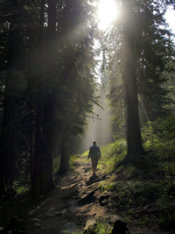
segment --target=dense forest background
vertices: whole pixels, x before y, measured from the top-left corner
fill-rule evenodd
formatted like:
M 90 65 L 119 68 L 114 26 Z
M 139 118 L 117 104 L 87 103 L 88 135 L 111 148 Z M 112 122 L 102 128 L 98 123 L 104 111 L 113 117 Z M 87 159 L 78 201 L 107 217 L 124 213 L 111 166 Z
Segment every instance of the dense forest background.
M 96 4 L 91 0 L 42 0 L 38 1 L 28 0 L 0 0 L 0 7 L 0 197 L 4 199 L 15 195 L 19 188 L 31 192 L 33 198 L 53 190 L 56 176 L 64 174 L 68 171 L 70 155 L 79 151 L 82 143 L 82 135 L 86 130 L 87 122 L 101 117 L 93 107 L 96 106 L 103 111 L 104 107 L 100 99 L 102 91 L 110 107 L 112 136 L 108 137 L 108 142 L 123 139 L 127 142 L 126 146 L 125 161 L 131 162 L 143 155 L 147 155 L 150 149 L 145 144 L 145 139 L 154 142 L 154 133 L 164 138 L 164 144 L 171 139 L 174 145 L 174 108 L 175 48 L 171 33 L 166 24 L 164 14 L 169 6 L 175 7 L 173 1 L 130 1 L 120 0 L 118 5 L 122 15 L 105 31 L 99 30 L 96 14 Z M 169 160 L 171 160 L 171 178 L 174 178 L 174 148 L 171 144 Z M 53 161 L 59 164 L 57 171 L 53 171 Z M 99 71 L 101 79 L 99 82 Z
M 147 1 L 137 2 L 121 2 L 122 14 L 119 21 L 114 24 L 112 29 L 105 33 L 98 30 L 95 18 L 95 7 L 92 3 L 83 1 L 43 1 L 39 2 L 31 1 L 12 1 L 1 1 L 1 51 L 1 167 L 1 194 L 5 193 L 8 188 L 12 189 L 22 175 L 23 183 L 30 182 L 33 193 L 40 193 L 48 191 L 53 187 L 52 172 L 52 160 L 54 155 L 59 154 L 61 158 L 60 173 L 66 171 L 68 167 L 69 155 L 77 135 L 83 132 L 87 113 L 93 112 L 93 105 L 98 103 L 97 91 L 99 85 L 97 81 L 95 67 L 97 63 L 95 55 L 103 52 L 103 59 L 101 65 L 102 87 L 106 89 L 111 103 L 113 124 L 112 130 L 115 137 L 126 136 L 128 144 L 128 155 L 143 153 L 144 151 L 142 144 L 140 129 L 149 120 L 155 120 L 160 117 L 166 116 L 174 112 L 174 49 L 170 31 L 166 29 L 164 15 L 168 3 L 163 2 L 155 3 Z M 98 40 L 100 45 L 97 50 L 94 46 L 94 40 Z

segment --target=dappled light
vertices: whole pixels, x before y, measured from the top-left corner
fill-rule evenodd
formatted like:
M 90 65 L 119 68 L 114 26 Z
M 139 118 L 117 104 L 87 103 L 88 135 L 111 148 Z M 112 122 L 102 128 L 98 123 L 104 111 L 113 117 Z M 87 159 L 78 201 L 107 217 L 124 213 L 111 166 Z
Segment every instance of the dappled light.
M 174 94 L 175 60 L 174 32 L 175 12 L 175 1 L 129 0 L 50 0 L 33 1 L 5 0 L 0 2 L 0 234 L 130 234 L 175 234 L 175 130 L 175 98 Z
M 87 117 L 87 127 L 85 128 L 85 132 L 83 136 L 82 137 L 80 146 L 81 150 L 81 152 L 88 150 L 94 140 L 96 140 L 99 146 L 105 145 L 111 142 L 112 138 L 112 136 L 110 124 L 111 115 L 110 114 L 109 103 L 107 99 L 106 94 L 104 90 L 101 85 L 99 85 L 99 89 L 97 94 L 96 95 L 100 97 L 99 100 L 99 104 L 100 106 L 95 105 L 93 111 L 94 114 L 91 114 L 91 117 Z

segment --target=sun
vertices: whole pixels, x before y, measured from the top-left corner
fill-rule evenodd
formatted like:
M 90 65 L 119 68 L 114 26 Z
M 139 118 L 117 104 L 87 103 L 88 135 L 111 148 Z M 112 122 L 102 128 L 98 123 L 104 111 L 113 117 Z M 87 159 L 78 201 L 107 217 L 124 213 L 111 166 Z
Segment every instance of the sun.
M 100 29 L 104 31 L 110 26 L 112 22 L 118 18 L 119 14 L 115 0 L 99 0 L 97 8 L 98 25 L 99 29 Z

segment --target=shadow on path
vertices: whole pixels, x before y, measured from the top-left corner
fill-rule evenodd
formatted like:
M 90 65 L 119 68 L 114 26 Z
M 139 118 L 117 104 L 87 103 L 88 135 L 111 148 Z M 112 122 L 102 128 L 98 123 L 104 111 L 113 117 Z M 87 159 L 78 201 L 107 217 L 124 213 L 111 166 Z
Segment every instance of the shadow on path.
M 34 230 L 32 230 L 32 234 L 62 234 L 83 233 L 84 228 L 89 219 L 96 218 L 104 215 L 105 211 L 104 207 L 100 206 L 100 205 L 95 194 L 97 190 L 98 182 L 104 178 L 102 175 L 92 176 L 90 171 L 91 165 L 87 163 L 76 163 L 76 170 L 74 173 L 73 170 L 59 180 L 56 185 L 56 189 L 50 193 L 47 199 L 37 208 L 36 208 L 30 212 L 31 218 L 34 223 Z

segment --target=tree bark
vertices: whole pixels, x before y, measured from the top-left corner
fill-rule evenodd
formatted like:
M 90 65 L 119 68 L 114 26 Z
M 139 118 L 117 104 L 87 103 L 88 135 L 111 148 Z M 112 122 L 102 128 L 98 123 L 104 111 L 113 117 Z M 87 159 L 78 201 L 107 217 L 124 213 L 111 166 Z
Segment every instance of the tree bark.
M 63 136 L 60 148 L 61 150 L 61 156 L 60 167 L 58 173 L 58 174 L 62 174 L 60 175 L 67 173 L 67 172 L 69 169 L 69 160 L 70 156 L 69 155 L 69 148 L 67 143 L 68 143 L 66 138 L 68 137 L 64 136 Z
M 46 77 L 46 78 L 41 80 L 41 78 L 38 81 L 37 94 L 38 98 L 36 120 L 36 133 L 35 152 L 35 156 L 33 162 L 33 168 L 31 180 L 32 190 L 32 194 L 35 196 L 50 191 L 54 187 L 52 175 L 52 156 L 53 152 L 54 122 L 55 107 L 56 99 L 55 101 L 54 83 L 51 82 L 51 86 L 47 86 L 46 82 L 48 77 L 53 81 L 56 62 L 55 59 L 54 47 L 56 26 L 56 0 L 52 0 L 48 1 L 48 34 L 46 40 L 43 39 L 44 23 L 44 16 L 45 12 L 44 9 L 45 1 L 43 0 L 41 2 L 40 26 L 41 42 L 42 46 L 41 51 L 41 56 L 42 60 L 39 62 L 44 63 L 45 67 L 41 65 L 41 77 Z
M 130 3 L 126 3 L 125 6 L 127 14 L 127 19 L 125 23 L 123 33 L 124 31 L 124 36 L 125 44 L 124 48 L 125 52 L 124 55 L 125 65 L 123 75 L 124 73 L 124 82 L 126 93 L 126 109 L 127 143 L 127 155 L 139 154 L 143 153 L 143 149 L 140 128 L 139 114 L 138 107 L 138 102 L 137 79 L 137 64 L 136 47 L 137 33 L 136 35 L 137 29 L 137 25 L 135 21 L 134 13 L 134 9 L 132 9 L 132 3 L 130 6 Z
M 139 119 L 138 102 L 138 95 L 136 81 L 136 66 L 134 56 L 129 55 L 126 64 L 127 74 L 125 74 L 125 78 L 126 98 L 126 105 L 127 109 L 126 111 L 127 117 L 126 115 L 127 135 L 127 146 L 128 146 L 127 150 L 127 154 L 130 155 L 136 154 L 143 153 L 142 140 L 141 141 L 140 123 Z
M 44 103 L 45 104 L 38 105 L 37 113 L 36 126 L 36 131 L 35 152 L 35 156 L 33 161 L 32 186 L 32 192 L 33 196 L 37 196 L 41 194 L 46 193 L 51 190 L 53 189 L 54 185 L 52 175 L 52 153 L 53 149 L 52 142 L 52 138 L 53 126 L 51 126 L 52 108 L 52 103 L 48 102 Z M 47 110 L 47 115 L 46 112 L 46 108 Z
M 14 85 L 15 73 L 17 70 L 16 65 L 17 67 L 16 63 L 17 53 L 18 55 L 17 47 L 15 43 L 16 41 L 15 37 L 16 37 L 18 33 L 16 29 L 15 30 L 11 24 L 11 27 L 8 42 L 7 66 L 6 77 L 5 89 L 5 93 L 3 105 L 3 112 L 2 129 L 0 143 L 0 194 L 3 195 L 7 189 L 11 189 L 13 184 L 15 171 L 15 132 L 17 129 L 15 131 L 15 119 L 16 113 L 15 109 L 16 105 L 18 99 L 15 94 L 15 90 L 13 86 Z

